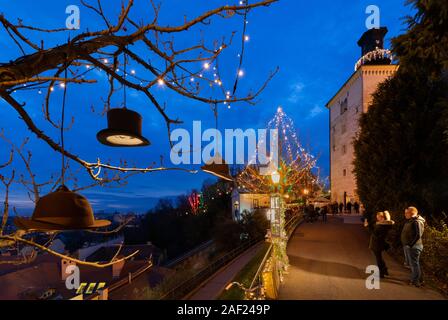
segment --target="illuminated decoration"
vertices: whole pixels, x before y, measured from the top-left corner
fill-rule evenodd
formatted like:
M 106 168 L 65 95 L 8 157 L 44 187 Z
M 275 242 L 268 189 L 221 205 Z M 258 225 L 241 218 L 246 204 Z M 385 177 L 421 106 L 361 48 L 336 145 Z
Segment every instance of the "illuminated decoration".
M 23 230 L 46 231 L 79 230 L 98 228 L 106 227 L 110 225 L 110 221 L 106 220 L 95 220 L 91 205 L 85 197 L 70 190 L 64 185 L 61 185 L 56 191 L 40 198 L 37 202 L 33 213 L 31 219 L 18 217 L 14 218 L 14 223 L 18 228 Z
M 199 211 L 201 204 L 201 195 L 194 191 L 189 195 L 188 200 L 191 210 L 192 214 L 196 215 Z
M 372 51 L 369 52 L 360 58 L 355 65 L 355 71 L 357 71 L 361 66 L 365 64 L 373 61 L 384 60 L 388 60 L 392 61 L 393 60 L 393 56 L 391 51 L 387 49 L 385 49 L 377 48 L 376 50 Z
M 284 198 L 293 201 L 302 198 L 302 190 L 309 188 L 313 191 L 318 184 L 319 177 L 312 172 L 316 168 L 316 158 L 303 148 L 299 140 L 292 120 L 284 112 L 280 106 L 273 119 L 268 122 L 267 129 L 277 129 L 279 142 L 278 159 L 278 167 L 274 166 L 273 162 L 269 163 L 266 171 L 269 175 L 260 174 L 261 165 L 255 164 L 256 155 L 248 162 L 250 163 L 236 178 L 238 189 L 246 192 L 260 194 L 271 194 L 270 220 L 271 224 L 270 235 L 270 241 L 273 246 L 273 255 L 263 271 L 266 276 L 273 273 L 267 269 L 273 268 L 279 277 L 278 281 L 283 281 L 283 276 L 289 266 L 289 260 L 286 252 L 287 242 L 287 235 L 285 229 L 285 205 Z M 266 297 L 276 296 L 274 282 L 278 280 L 270 279 L 265 280 Z
M 278 153 L 279 163 L 277 168 L 272 167 L 270 162 L 268 166 L 268 172 L 272 175 L 270 176 L 260 174 L 261 165 L 255 164 L 256 154 L 249 160 L 249 164 L 237 177 L 238 188 L 253 193 L 259 193 L 266 194 L 276 192 L 283 194 L 288 194 L 292 199 L 301 197 L 304 188 L 315 189 L 311 187 L 319 185 L 319 176 L 312 171 L 318 171 L 315 157 L 304 149 L 297 135 L 293 121 L 287 116 L 281 107 L 279 107 L 273 119 L 268 122 L 267 129 L 278 129 L 279 138 L 279 148 Z M 272 179 L 277 179 L 277 176 L 272 176 L 273 172 L 277 172 L 281 177 L 277 187 L 273 186 Z
M 202 170 L 215 176 L 228 181 L 233 181 L 233 179 L 230 173 L 229 167 L 222 158 L 220 154 L 216 153 L 214 157 L 209 160 L 205 165 L 201 167 Z
M 97 138 L 102 144 L 115 147 L 131 147 L 146 146 L 150 144 L 149 140 L 142 136 L 141 129 L 142 131 L 142 118 L 140 114 L 134 111 L 124 108 L 114 108 L 107 111 L 108 128 L 102 130 L 97 134 Z

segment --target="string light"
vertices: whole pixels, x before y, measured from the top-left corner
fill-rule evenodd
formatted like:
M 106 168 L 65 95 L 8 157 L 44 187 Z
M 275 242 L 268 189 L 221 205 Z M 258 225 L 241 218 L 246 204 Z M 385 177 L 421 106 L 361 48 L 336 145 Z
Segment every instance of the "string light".
M 246 42 L 250 40 L 248 39 L 250 39 L 248 35 L 247 34 L 244 38 L 244 39 Z
M 66 87 L 65 86 L 65 83 L 62 82 L 58 85 L 62 88 Z
M 165 84 L 164 80 L 161 78 L 160 77 L 157 81 L 160 86 L 161 84 L 161 86 Z
M 210 64 L 206 62 L 206 64 L 205 62 L 203 66 L 204 68 L 205 69 L 209 69 L 210 68 Z
M 240 77 L 244 76 L 244 71 L 243 70 L 239 70 L 238 72 L 238 76 Z
M 50 87 L 50 91 L 54 91 L 54 88 L 52 87 Z
M 192 76 L 190 79 L 191 82 L 194 82 L 195 80 L 194 76 L 193 78 Z
M 135 75 L 136 73 L 136 71 L 135 70 L 131 70 L 131 74 Z
M 106 64 L 110 62 L 109 61 L 106 57 L 104 60 L 103 58 L 103 62 Z

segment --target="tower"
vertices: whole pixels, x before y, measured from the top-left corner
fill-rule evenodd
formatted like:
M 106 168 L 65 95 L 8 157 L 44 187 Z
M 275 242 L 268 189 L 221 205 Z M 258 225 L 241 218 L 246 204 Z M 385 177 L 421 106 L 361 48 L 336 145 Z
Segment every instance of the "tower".
M 331 200 L 340 203 L 354 202 L 359 200 L 356 190 L 356 179 L 353 173 L 353 164 L 354 156 L 353 141 L 359 128 L 359 118 L 362 113 L 367 111 L 372 99 L 372 95 L 376 90 L 379 84 L 394 74 L 399 66 L 392 64 L 392 56 L 389 50 L 384 49 L 384 38 L 387 32 L 386 26 L 378 29 L 370 29 L 363 34 L 357 43 L 361 48 L 361 58 L 355 63 L 355 70 L 325 106 L 329 109 L 330 139 L 330 170 Z

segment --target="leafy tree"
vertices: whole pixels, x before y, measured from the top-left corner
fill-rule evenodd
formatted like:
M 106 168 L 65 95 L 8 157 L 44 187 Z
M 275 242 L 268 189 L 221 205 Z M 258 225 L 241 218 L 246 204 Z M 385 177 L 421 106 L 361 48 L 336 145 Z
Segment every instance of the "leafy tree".
M 368 212 L 372 213 L 381 210 L 400 210 L 411 204 L 417 206 L 425 215 L 437 218 L 444 212 L 448 212 L 448 142 L 446 138 L 448 119 L 448 80 L 446 67 L 448 66 L 448 42 L 447 38 L 448 22 L 448 2 L 438 0 L 411 0 L 417 10 L 416 16 L 408 19 L 408 32 L 392 40 L 393 50 L 400 62 L 400 68 L 396 75 L 379 86 L 368 112 L 362 115 L 360 121 L 360 131 L 354 143 L 355 152 L 354 171 L 357 178 L 358 193 Z

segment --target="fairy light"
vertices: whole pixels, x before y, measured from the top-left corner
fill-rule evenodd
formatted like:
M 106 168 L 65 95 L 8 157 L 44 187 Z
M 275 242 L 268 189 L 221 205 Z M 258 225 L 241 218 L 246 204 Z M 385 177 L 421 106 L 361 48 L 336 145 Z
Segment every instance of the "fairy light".
M 65 83 L 63 82 L 62 82 L 58 85 L 62 88 L 66 87 L 65 86 Z
M 108 64 L 109 62 L 109 61 L 106 57 L 104 60 L 103 58 L 103 63 Z
M 86 67 L 86 69 L 90 69 L 91 66 L 88 64 L 84 67 Z
M 163 86 L 165 83 L 165 81 L 161 78 L 160 77 L 157 81 L 157 83 L 161 86 Z
M 40 90 L 38 90 L 38 94 L 42 94 L 42 91 Z
M 206 70 L 210 68 L 210 65 L 207 61 L 206 64 L 205 62 L 203 66 L 205 70 L 206 68 Z
M 50 91 L 54 91 L 54 88 L 52 87 L 50 87 Z
M 247 35 L 245 35 L 244 39 L 247 43 L 250 39 L 251 38 Z
M 240 77 L 244 76 L 244 71 L 243 70 L 239 70 L 238 72 L 238 76 Z
M 132 76 L 133 75 L 137 74 L 136 73 L 136 72 L 133 68 L 131 71 Z
M 193 78 L 192 76 L 190 79 L 191 82 L 194 82 L 195 80 L 194 76 Z

